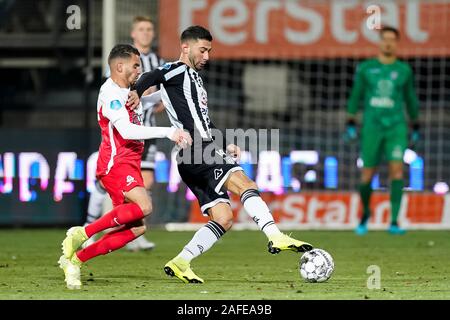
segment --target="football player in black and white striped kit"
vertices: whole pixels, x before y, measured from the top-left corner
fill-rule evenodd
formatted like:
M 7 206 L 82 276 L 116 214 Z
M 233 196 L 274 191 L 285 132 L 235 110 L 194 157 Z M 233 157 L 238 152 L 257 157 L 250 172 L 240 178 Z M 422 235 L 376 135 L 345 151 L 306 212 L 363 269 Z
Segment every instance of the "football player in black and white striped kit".
M 191 26 L 181 33 L 181 55 L 178 61 L 166 64 L 156 70 L 143 74 L 134 86 L 136 90 L 129 93 L 128 105 L 133 107 L 138 105 L 140 96 L 151 86 L 160 84 L 161 97 L 173 126 L 187 130 L 194 139 L 193 146 L 178 152 L 178 170 L 182 179 L 196 196 L 203 214 L 209 216 L 210 221 L 196 232 L 192 239 L 177 256 L 165 265 L 164 270 L 169 276 L 175 276 L 185 283 L 203 283 L 203 279 L 197 276 L 190 267 L 191 261 L 211 248 L 232 226 L 233 218 L 228 191 L 239 196 L 245 209 L 268 239 L 268 249 L 270 253 L 277 253 L 284 250 L 291 250 L 297 252 L 303 252 L 313 249 L 311 244 L 291 238 L 279 230 L 267 205 L 260 196 L 256 183 L 247 177 L 242 169 L 233 158 L 239 160 L 240 148 L 233 144 L 225 145 L 226 141 L 215 141 L 213 132 L 214 126 L 209 117 L 207 93 L 199 72 L 208 62 L 212 46 L 212 37 L 209 31 L 200 26 Z M 185 162 L 190 154 L 192 159 Z M 195 159 L 200 154 L 199 162 Z
M 130 35 L 133 41 L 133 45 L 140 53 L 140 57 L 141 73 L 152 71 L 164 64 L 164 60 L 152 51 L 152 44 L 155 36 L 154 23 L 149 17 L 143 16 L 136 16 L 133 20 Z M 157 150 L 156 143 L 156 139 L 144 140 L 144 150 L 141 162 L 141 171 L 146 190 L 151 194 L 151 189 L 154 182 L 155 159 Z M 143 125 L 148 126 L 156 126 L 155 118 L 155 114 L 164 110 L 164 106 L 161 102 L 157 93 L 158 88 L 155 86 L 149 88 L 144 92 L 143 96 L 147 96 L 147 99 L 142 99 L 144 116 Z M 102 215 L 103 211 L 103 205 L 106 195 L 106 191 L 96 182 L 96 187 L 91 193 L 89 201 L 86 224 L 92 223 Z M 126 249 L 131 251 L 150 250 L 156 247 L 154 243 L 141 236 L 126 245 Z M 89 239 L 83 246 L 87 246 L 96 239 Z M 107 76 L 110 73 L 108 69 Z

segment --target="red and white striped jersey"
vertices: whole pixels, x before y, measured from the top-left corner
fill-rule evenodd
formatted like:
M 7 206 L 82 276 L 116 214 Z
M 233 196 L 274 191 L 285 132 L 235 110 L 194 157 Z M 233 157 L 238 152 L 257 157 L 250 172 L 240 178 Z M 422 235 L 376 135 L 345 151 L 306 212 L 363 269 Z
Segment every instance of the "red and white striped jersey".
M 129 110 L 125 105 L 128 98 L 129 89 L 120 87 L 109 77 L 100 89 L 97 105 L 97 117 L 99 125 L 101 129 L 102 140 L 99 149 L 99 154 L 97 164 L 96 176 L 100 177 L 108 174 L 112 167 L 121 163 L 127 163 L 140 168 L 141 157 L 144 147 L 143 140 L 131 140 L 123 138 L 114 126 L 114 123 L 121 119 L 129 119 L 130 122 L 137 125 L 142 125 L 142 105 L 133 111 Z

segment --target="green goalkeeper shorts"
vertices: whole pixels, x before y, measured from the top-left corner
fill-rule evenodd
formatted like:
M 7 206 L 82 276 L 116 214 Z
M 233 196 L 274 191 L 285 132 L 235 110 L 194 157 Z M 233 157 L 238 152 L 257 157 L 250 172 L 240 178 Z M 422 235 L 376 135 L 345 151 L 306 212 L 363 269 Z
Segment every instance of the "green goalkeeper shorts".
M 378 166 L 383 157 L 388 161 L 403 161 L 403 156 L 408 144 L 408 130 L 406 124 L 401 123 L 389 128 L 383 128 L 371 126 L 363 126 L 361 135 L 361 146 L 363 166 L 369 168 Z

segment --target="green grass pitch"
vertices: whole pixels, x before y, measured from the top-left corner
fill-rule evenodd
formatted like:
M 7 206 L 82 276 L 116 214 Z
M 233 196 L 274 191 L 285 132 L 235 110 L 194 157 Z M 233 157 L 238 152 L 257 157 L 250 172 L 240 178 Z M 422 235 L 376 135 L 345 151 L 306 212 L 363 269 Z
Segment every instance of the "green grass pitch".
M 298 269 L 300 254 L 289 252 L 272 255 L 267 252 L 265 235 L 256 231 L 230 231 L 211 249 L 192 263 L 193 270 L 205 280 L 205 284 L 185 284 L 177 279 L 166 276 L 163 270 L 164 264 L 179 252 L 192 236 L 194 232 L 169 232 L 153 229 L 147 236 L 158 245 L 152 252 L 129 253 L 123 249 L 111 254 L 93 259 L 82 268 L 83 289 L 75 291 L 66 290 L 63 278 L 63 273 L 56 263 L 61 253 L 60 244 L 66 234 L 64 229 L 1 229 L 0 234 L 0 300 L 13 299 L 147 299 L 155 300 L 221 299 L 281 299 L 285 300 L 328 299 L 450 299 L 450 237 L 448 231 L 411 231 L 403 236 L 392 236 L 384 232 L 370 232 L 366 237 L 359 237 L 348 231 L 293 231 L 292 235 L 330 252 L 335 261 L 335 271 L 331 279 L 324 283 L 304 283 L 300 277 Z M 368 289 L 367 282 L 370 276 L 367 270 L 370 265 L 377 265 L 381 271 L 381 289 Z

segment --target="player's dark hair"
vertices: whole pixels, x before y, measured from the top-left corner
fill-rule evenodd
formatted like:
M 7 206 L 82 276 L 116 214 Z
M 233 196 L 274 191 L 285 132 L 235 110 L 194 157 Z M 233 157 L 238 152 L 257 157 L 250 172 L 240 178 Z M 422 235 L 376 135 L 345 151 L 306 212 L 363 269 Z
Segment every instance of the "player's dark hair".
M 396 36 L 397 41 L 399 38 L 400 40 L 400 34 L 399 30 L 393 27 L 389 26 L 383 26 L 380 30 L 380 37 L 382 37 L 384 32 L 393 32 Z
M 139 52 L 136 48 L 131 45 L 127 44 L 116 44 L 112 49 L 108 57 L 108 64 L 110 64 L 112 60 L 116 59 L 117 58 L 122 58 L 126 59 L 130 58 L 133 54 L 139 56 L 141 56 Z
M 193 26 L 191 26 L 184 30 L 181 35 L 180 39 L 182 43 L 191 40 L 199 40 L 199 39 L 211 41 L 213 40 L 211 33 L 205 28 L 201 26 L 197 25 Z

